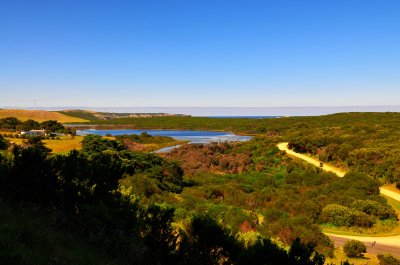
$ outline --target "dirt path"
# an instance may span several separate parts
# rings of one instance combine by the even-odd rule
[[[400,201],[400,193],[395,192],[384,187],[380,187],[380,193],[389,197],[390,197],[395,200]]]
[[[400,257],[400,235],[392,236],[379,237],[355,236],[349,236],[345,235],[333,234],[326,233],[334,242],[336,246],[342,246],[346,240],[353,239],[361,241],[365,243],[369,248],[369,253],[390,253]],[[323,163],[321,167],[322,162],[315,158],[310,157],[306,155],[295,152],[289,149],[287,142],[277,144],[277,146],[280,150],[285,151],[289,155],[303,160],[313,165],[321,168],[326,171],[331,172],[335,174],[339,177],[344,177],[346,172],[334,166]],[[400,194],[390,190],[382,186],[380,189],[381,194],[385,195],[394,199],[400,202]],[[376,246],[372,247],[372,242],[376,242]]]
[[[276,146],[281,150],[285,150],[288,155],[304,160],[309,163],[312,164],[317,167],[320,167],[321,163],[318,159],[310,157],[306,155],[298,153],[288,148],[288,143],[286,142],[282,142],[284,143],[280,143]],[[343,177],[346,173],[345,171],[334,166],[323,163],[322,170],[334,173],[335,174],[339,177]],[[384,187],[381,187],[380,190],[381,194],[385,195],[394,199],[398,201],[400,201],[400,193],[397,193],[388,189]]]
[[[367,253],[374,254],[384,254],[389,253],[395,256],[400,257],[400,247],[393,245],[389,244],[385,244],[381,242],[376,240],[376,238],[366,238],[364,242],[367,248]],[[331,234],[327,234],[334,242],[335,246],[338,247],[343,247],[346,241],[350,239],[343,236],[340,236]],[[352,239],[361,240],[358,238],[350,238]],[[374,246],[373,242],[375,242]]]

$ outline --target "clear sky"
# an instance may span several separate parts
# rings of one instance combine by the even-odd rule
[[[158,0],[103,1],[73,0],[1,0],[0,5],[0,106],[32,106],[36,97],[40,106],[53,106],[134,107],[168,106],[173,107],[247,107],[400,105],[400,1],[396,0],[286,0],[262,1],[242,0]]]

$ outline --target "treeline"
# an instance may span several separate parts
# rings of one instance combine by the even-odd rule
[[[230,231],[206,215],[195,215],[183,230],[172,225],[174,218],[174,209],[156,204],[142,206],[135,197],[122,194],[119,189],[119,181],[127,176],[144,175],[157,183],[159,189],[166,193],[181,193],[183,188],[182,171],[178,165],[151,154],[141,154],[119,149],[118,145],[109,140],[97,144],[93,142],[105,140],[95,136],[89,136],[84,142],[82,151],[73,151],[66,155],[52,155],[39,139],[30,139],[24,147],[14,146],[8,151],[2,151],[0,157],[0,200],[11,205],[18,205],[22,208],[38,209],[50,217],[51,223],[55,228],[79,236],[114,262],[110,264],[311,264],[324,264],[324,257],[316,252],[313,244],[304,244],[299,240],[294,240],[289,252],[278,246],[269,239],[259,236],[250,243],[239,239]],[[0,264],[47,264],[53,261],[64,264],[76,264],[74,260],[59,260],[63,253],[32,251],[45,242],[38,241],[29,250],[17,251],[22,244],[28,244],[33,239],[22,230],[15,229],[15,223],[0,227],[6,233],[2,233],[0,239],[15,238],[19,240],[9,240],[5,248],[1,249]],[[83,264],[89,264],[90,256],[86,258],[76,257]]]
[[[72,128],[66,128],[60,123],[54,120],[44,121],[40,123],[34,120],[30,119],[25,121],[21,121],[14,117],[8,117],[0,119],[0,130],[9,132],[24,131],[37,130],[41,129],[46,131],[46,133],[63,133],[76,135],[76,130]]]
[[[155,136],[151,135],[146,132],[142,132],[141,134],[132,134],[128,135],[126,134],[120,135],[116,135],[114,139],[118,140],[122,142],[127,141],[129,141],[142,144],[152,144],[150,143],[161,144],[166,143],[174,141],[175,140],[171,137],[167,136]]]

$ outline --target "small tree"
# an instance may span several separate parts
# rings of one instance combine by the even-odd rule
[[[358,258],[363,257],[363,254],[366,253],[366,247],[364,243],[360,241],[354,240],[350,240],[345,243],[343,249],[347,257],[352,258]]]

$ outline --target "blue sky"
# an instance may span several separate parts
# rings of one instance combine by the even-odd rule
[[[301,0],[284,1],[182,0],[110,1],[34,0],[3,0],[0,4],[0,106],[32,106],[36,97],[40,106],[60,106],[127,107],[258,107],[314,106],[400,105],[400,1],[340,0],[323,1]]]

